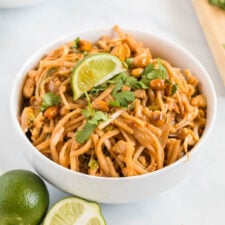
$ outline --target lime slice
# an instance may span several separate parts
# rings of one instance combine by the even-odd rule
[[[97,203],[88,201],[77,197],[68,197],[61,200],[54,205],[50,210],[44,220],[43,225],[106,225],[106,223],[101,213],[101,209],[99,205]]]
[[[91,88],[101,84],[112,77],[121,72],[124,71],[124,67],[123,63],[120,59],[115,56],[108,53],[98,53],[86,57],[81,60],[81,61],[77,63],[73,71],[71,79],[71,87],[73,92],[73,96],[74,100],[78,99],[83,93],[89,91]]]

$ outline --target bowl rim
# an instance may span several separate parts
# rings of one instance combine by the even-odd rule
[[[48,42],[38,49],[31,54],[23,64],[18,71],[16,75],[12,85],[12,89],[10,97],[10,104],[9,104],[12,123],[16,129],[15,133],[19,133],[21,138],[32,150],[35,155],[42,158],[46,163],[63,171],[70,174],[97,180],[112,181],[110,182],[123,181],[137,179],[143,179],[144,177],[153,176],[164,173],[182,163],[190,162],[190,157],[198,152],[198,146],[202,144],[206,140],[214,125],[217,112],[217,102],[215,89],[212,81],[207,71],[196,57],[185,48],[176,42],[169,38],[160,36],[160,35],[153,32],[146,31],[139,29],[127,28],[121,27],[122,30],[127,33],[137,33],[137,35],[149,36],[169,45],[181,52],[181,54],[184,54],[194,62],[199,68],[204,75],[211,92],[212,96],[212,106],[210,107],[212,112],[211,115],[210,120],[208,119],[202,135],[199,140],[196,144],[190,151],[190,152],[171,164],[155,171],[140,175],[135,176],[121,177],[102,177],[86,174],[69,169],[64,167],[45,156],[35,148],[35,146],[31,143],[23,132],[19,124],[18,116],[14,106],[19,107],[18,98],[17,94],[19,90],[21,91],[23,81],[25,78],[27,73],[30,69],[34,67],[34,61],[35,65],[48,51],[54,49],[59,46],[68,41],[70,41],[78,35],[86,35],[86,33],[99,32],[112,32],[112,27],[98,27],[94,28],[79,30],[75,30],[59,37],[53,40]],[[32,162],[28,162],[32,165]],[[31,64],[33,66],[30,68]]]

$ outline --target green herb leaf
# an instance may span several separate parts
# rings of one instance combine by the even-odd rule
[[[89,110],[87,109],[82,109],[82,115],[87,119],[91,117],[91,114]]]
[[[122,79],[118,80],[118,81],[114,88],[112,93],[114,94],[122,89],[123,85],[123,80]]]
[[[152,64],[148,64],[145,68],[142,74],[145,75],[143,74],[148,74],[149,73],[154,69],[154,65]]]
[[[171,92],[171,96],[175,94],[178,88],[178,84],[177,83],[173,83],[175,84],[172,84]]]
[[[89,94],[97,95],[98,94],[106,89],[109,85],[110,84],[116,84],[115,89],[114,87],[115,91],[113,92],[115,92],[121,89],[123,87],[119,87],[121,86],[121,80],[123,83],[128,75],[124,72],[122,72],[111,79],[106,81],[102,84],[98,86],[92,88],[90,92],[89,90]]]
[[[101,111],[96,111],[96,110],[92,108],[91,101],[88,94],[86,93],[85,93],[88,103],[87,109],[82,109],[82,114],[87,120],[86,124],[85,124],[81,130],[76,132],[75,136],[75,140],[79,143],[81,143],[85,142],[89,138],[91,134],[95,129],[98,125],[100,121],[105,121],[109,119],[107,114]]]
[[[88,167],[92,169],[97,169],[99,166],[97,161],[92,157],[91,156],[89,163],[88,162]]]
[[[76,49],[79,47],[80,39],[80,37],[77,37],[74,41],[73,48]]]
[[[100,85],[92,88],[89,92],[89,94],[93,95],[97,95],[101,92],[105,90],[107,87],[107,83],[104,83]]]
[[[82,129],[76,132],[75,136],[75,140],[79,143],[83,143],[88,140],[91,134],[95,129],[97,126],[97,125],[89,123],[88,121],[83,127]]]
[[[134,93],[130,91],[123,91],[125,92],[121,92],[113,94],[113,98],[114,97],[116,102],[117,102],[119,106],[124,107],[128,107],[128,104],[132,102],[133,100],[134,102],[135,97]]]
[[[123,80],[121,81],[125,82],[127,78],[127,76],[130,76],[125,72],[121,72],[123,73],[119,73],[118,75],[111,79],[107,81],[107,83],[116,84],[118,81]]]
[[[160,58],[159,57],[157,61],[158,67],[158,68],[160,71],[164,71],[166,74],[167,72],[166,68],[162,65]]]
[[[45,110],[51,106],[58,105],[61,101],[61,100],[60,96],[53,93],[51,92],[46,93],[43,97],[41,107],[41,111],[44,111]]]
[[[149,73],[145,74],[145,77],[150,80],[161,78],[159,79],[167,79],[167,72],[166,68],[162,65],[160,60],[159,58],[157,62],[158,68],[156,69],[152,69]]]
[[[149,87],[146,85],[141,81],[140,81],[136,78],[131,76],[124,72],[122,73],[121,73],[112,80],[109,82],[114,83],[116,83],[116,85],[113,91],[113,93],[115,93],[121,90],[123,86],[123,85],[127,85],[127,86],[131,87],[132,90],[135,90],[141,88],[146,89]]]
[[[129,69],[131,67],[133,62],[133,58],[127,58],[125,61],[125,62],[127,65]]]
[[[94,115],[91,115],[90,111],[88,109],[84,109],[83,111],[82,109],[82,113],[86,118],[90,118],[90,117],[92,118],[88,120],[81,130],[77,131],[75,135],[75,139],[78,143],[82,143],[88,140],[91,134],[95,129],[98,125],[100,121],[105,121],[109,119],[107,115],[101,111],[93,111]]]
[[[109,101],[109,105],[113,107],[119,107],[117,108],[121,107],[120,103],[116,101]]]
[[[225,9],[225,1],[223,0],[209,0],[209,4],[210,3],[217,6],[222,8]]]
[[[142,72],[142,77],[140,81],[139,80],[139,85],[142,85],[142,87],[140,87],[145,89],[149,87],[149,85],[150,81],[156,79],[161,78],[159,79],[164,79],[166,80],[168,76],[166,68],[163,66],[160,60],[161,59],[158,59],[157,64],[158,68],[153,68],[155,67],[151,64],[147,65],[143,73]]]
[[[166,72],[163,70],[156,69],[146,75],[146,78],[150,80],[161,78],[159,79],[167,79],[167,72]]]
[[[94,112],[95,112],[93,108],[92,107],[91,101],[89,96],[86,92],[84,93],[87,99],[88,103],[88,110],[92,118],[94,116]]]
[[[131,89],[135,90],[137,89],[141,89],[139,88],[143,89],[147,89],[149,87],[142,82],[143,81],[138,81],[138,79],[134,77],[130,76],[128,76],[126,80],[125,84],[131,87]]]
[[[145,77],[141,77],[143,78],[139,81],[141,82],[139,82],[143,89],[148,89],[149,87],[150,79],[149,79]]]
[[[101,111],[97,111],[93,114],[95,115],[88,121],[91,125],[92,124],[98,125],[100,121],[104,121],[108,120],[108,118],[107,114],[106,114]]]
[[[175,94],[178,89],[178,84],[176,83],[171,82],[171,80],[169,79],[164,80],[167,81],[165,82],[171,85],[171,93],[170,94],[171,96]]]

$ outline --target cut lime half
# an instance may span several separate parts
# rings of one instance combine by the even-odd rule
[[[91,202],[78,197],[68,197],[61,200],[54,205],[50,210],[44,220],[43,225],[106,225],[105,221],[102,215],[100,205],[95,202]]]
[[[122,61],[117,57],[111,54],[107,53],[98,53],[96,54],[90,55],[84,58],[79,62],[76,65],[72,73],[71,80],[71,87],[73,92],[73,96],[74,100],[78,99],[82,94],[88,91],[92,88],[96,86],[101,84],[107,80],[120,73],[124,71],[124,65]]]

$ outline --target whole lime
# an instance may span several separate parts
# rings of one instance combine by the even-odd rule
[[[33,172],[25,170],[12,170],[7,172],[0,176],[0,225],[36,225],[40,223],[44,216],[48,208],[49,204],[49,194],[45,184],[41,178]]]

